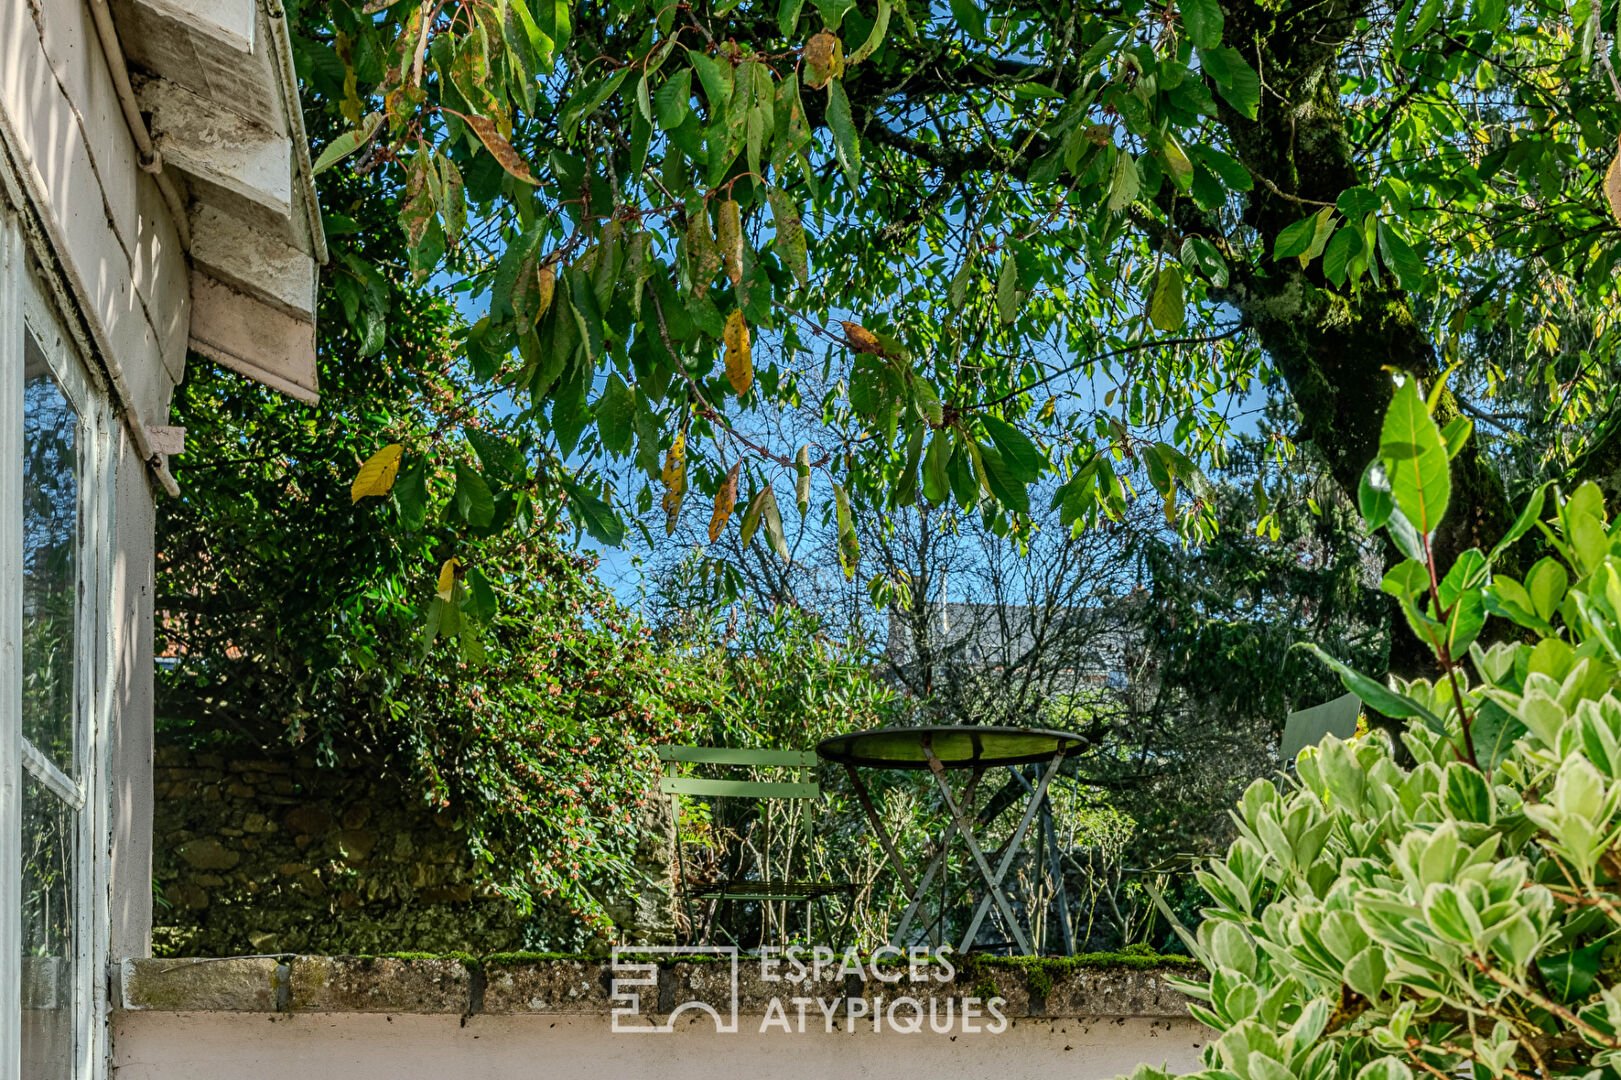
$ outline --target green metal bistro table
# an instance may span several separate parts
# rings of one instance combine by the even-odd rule
[[[968,951],[993,903],[1022,952],[1033,956],[1031,941],[1015,917],[1003,883],[1027,832],[1066,756],[1086,745],[1086,740],[1075,734],[1051,730],[1007,727],[937,726],[884,728],[832,737],[817,744],[817,754],[823,759],[844,766],[871,825],[908,898],[908,905],[890,938],[890,945],[899,947],[922,906],[927,891],[942,868],[953,840],[960,835],[988,891],[979,902],[958,951]],[[943,798],[950,820],[920,880],[914,883],[877,812],[859,769],[928,770]],[[987,769],[1045,763],[1038,783],[1030,790],[1025,810],[994,871],[975,837],[973,825],[963,806],[972,809],[974,789]],[[961,801],[946,777],[951,770],[969,772]]]

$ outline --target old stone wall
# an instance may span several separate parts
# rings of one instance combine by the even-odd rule
[[[161,746],[155,752],[153,952],[160,956],[219,956],[274,953],[373,954],[416,951],[485,953],[521,948],[525,921],[511,902],[477,885],[477,872],[452,814],[430,809],[398,776],[376,762],[354,759],[334,767],[318,766],[313,755],[295,753],[238,755]]]

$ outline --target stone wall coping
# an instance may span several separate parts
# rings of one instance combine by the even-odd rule
[[[118,1007],[128,1011],[272,1013],[369,1013],[479,1015],[612,1015],[612,962],[583,959],[483,960],[434,957],[247,956],[214,958],[131,958],[117,962]],[[905,995],[941,998],[1002,997],[1009,1018],[1190,1017],[1186,998],[1170,980],[1204,977],[1199,967],[1183,964],[1126,967],[976,963],[953,957],[960,966],[953,980],[910,986],[903,967],[898,983],[827,978],[819,985],[822,999]],[[660,1001],[650,1012],[667,1013],[678,1001],[707,1001],[719,1007],[730,1004],[730,965],[669,957],[656,963],[656,991],[650,981],[638,993]],[[817,996],[815,988],[762,980],[757,957],[740,955],[737,998],[740,1015],[763,1015],[772,997]]]

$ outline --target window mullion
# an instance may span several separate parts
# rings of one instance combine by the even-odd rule
[[[0,374],[0,481],[0,618],[0,1080],[21,1080],[21,728],[22,520],[22,384],[24,327],[21,290],[24,270],[21,237],[13,216],[0,207]]]
[[[85,805],[85,797],[82,785],[63,772],[24,737],[19,740],[20,764],[54,795],[73,809],[76,813],[82,811]]]

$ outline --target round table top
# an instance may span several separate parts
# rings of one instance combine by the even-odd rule
[[[887,769],[928,769],[924,747],[930,747],[943,766],[948,769],[989,768],[1049,761],[1061,752],[1068,753],[1086,745],[1086,739],[1071,733],[1042,729],[988,726],[934,726],[881,728],[827,738],[817,745],[816,753],[825,760],[854,766]]]

